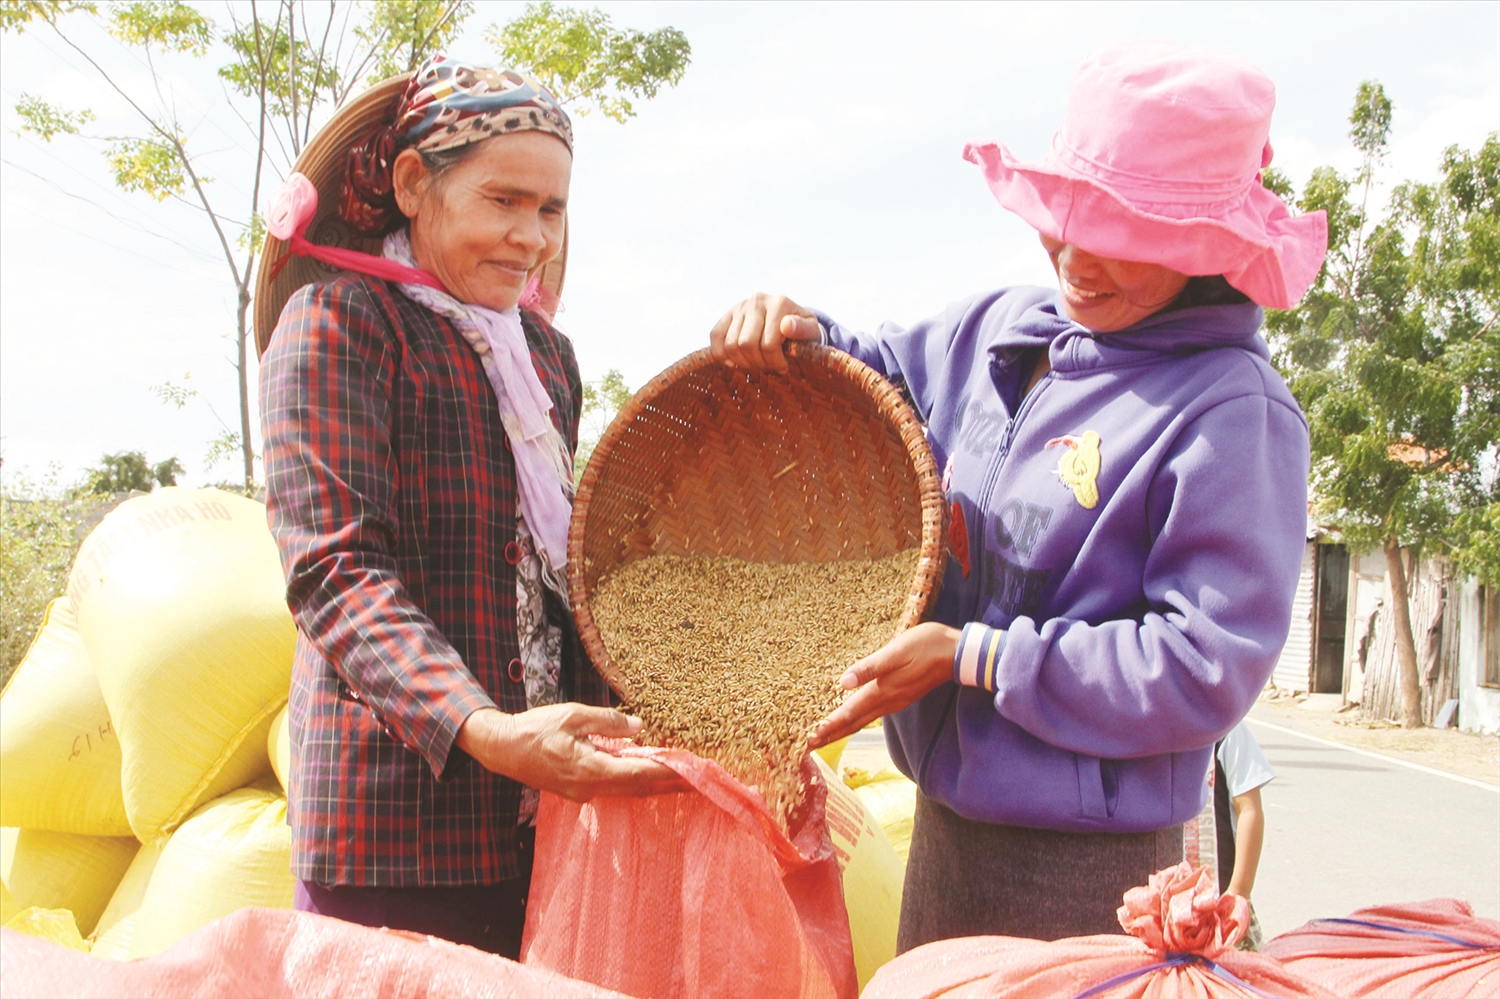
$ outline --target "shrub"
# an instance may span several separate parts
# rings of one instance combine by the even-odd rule
[[[24,655],[43,618],[48,602],[64,593],[71,564],[81,542],[84,522],[99,504],[98,498],[58,488],[55,472],[40,484],[14,476],[0,490],[0,685],[5,682]]]

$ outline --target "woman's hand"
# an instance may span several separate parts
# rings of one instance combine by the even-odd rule
[[[812,312],[784,297],[756,294],[732,307],[711,330],[710,339],[714,357],[729,366],[751,369],[771,369],[785,373],[787,366],[782,346],[786,340],[817,341],[821,334],[818,320]]]
[[[843,688],[857,691],[814,728],[809,747],[815,749],[857,732],[879,717],[902,710],[953,677],[953,662],[960,636],[960,630],[928,621],[904,631],[876,652],[854,664],[841,678]]]
[[[642,721],[609,708],[565,703],[534,708],[517,714],[508,714],[493,708],[480,709],[469,716],[460,730],[455,744],[488,769],[523,783],[579,802],[598,796],[643,796],[689,790],[688,786],[673,770],[657,762],[639,757],[617,757],[594,747],[589,735],[629,739],[640,732]]]

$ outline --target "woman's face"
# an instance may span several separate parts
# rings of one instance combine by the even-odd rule
[[[1065,309],[1074,321],[1094,332],[1107,333],[1124,329],[1165,308],[1184,288],[1189,277],[1161,265],[1131,262],[1099,257],[1077,247],[1040,235],[1057,275]]]
[[[419,266],[435,275],[461,301],[503,311],[517,304],[531,272],[555,257],[562,248],[572,160],[571,153],[561,140],[542,132],[526,131],[488,138],[456,164],[434,177],[415,150],[403,150],[392,166],[397,205],[410,220],[412,249]]]

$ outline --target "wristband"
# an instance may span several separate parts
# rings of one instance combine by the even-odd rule
[[[977,622],[969,622],[962,630],[954,661],[954,680],[961,685],[981,688],[991,692],[995,692],[997,667],[1006,642],[1006,632]]]

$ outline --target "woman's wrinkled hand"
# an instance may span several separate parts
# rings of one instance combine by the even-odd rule
[[[953,677],[953,663],[960,635],[957,629],[928,621],[908,629],[871,655],[855,663],[841,678],[841,686],[855,692],[816,726],[810,738],[810,748],[815,749],[857,732],[878,718],[904,709]]]
[[[618,757],[596,747],[589,736],[630,739],[640,732],[641,721],[612,709],[567,702],[535,708],[511,715],[492,708],[480,709],[469,716],[458,733],[457,746],[488,769],[532,787],[552,792],[578,802],[601,796],[642,796],[685,791],[690,788],[673,770],[657,762],[639,757]]]
[[[815,314],[783,296],[757,294],[733,306],[711,330],[710,341],[714,357],[729,366],[750,369],[769,369],[784,372],[788,369],[782,346],[786,340],[818,341],[822,332]]]

